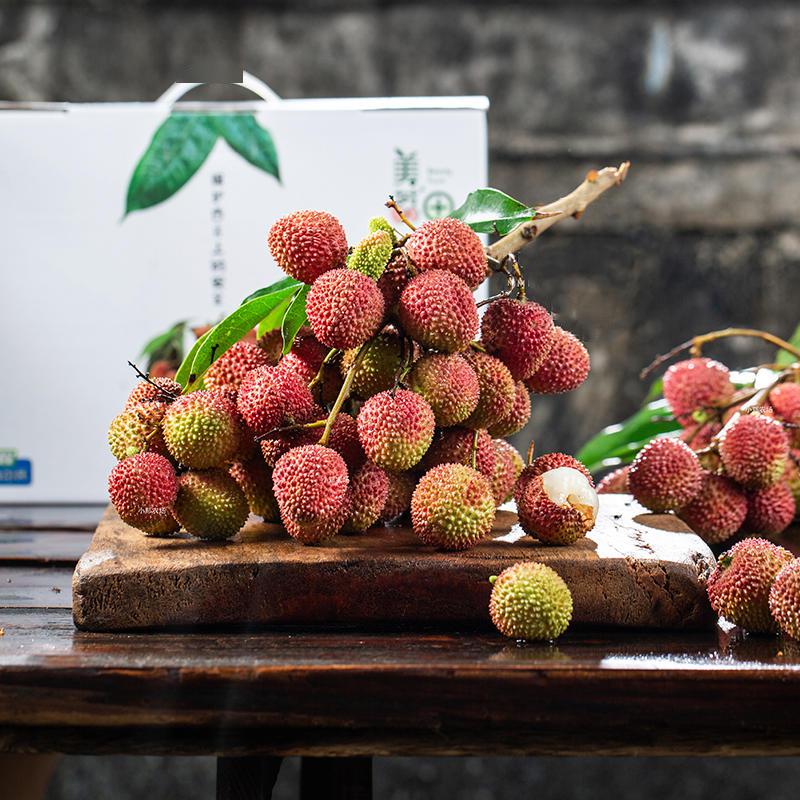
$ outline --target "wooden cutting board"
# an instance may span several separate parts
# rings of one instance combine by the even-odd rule
[[[549,547],[524,535],[512,511],[499,511],[492,540],[464,553],[441,553],[421,544],[409,528],[378,528],[361,535],[341,535],[325,546],[304,546],[289,538],[281,527],[252,519],[231,542],[210,543],[184,536],[177,538],[148,538],[123,523],[110,507],[99,525],[90,546],[77,565],[73,579],[73,613],[76,626],[88,630],[146,629],[179,626],[278,624],[484,624],[488,621],[489,577],[518,561],[533,560],[549,564],[566,580],[574,598],[574,623],[651,628],[696,628],[712,621],[703,583],[715,561],[710,549],[675,516],[650,514],[626,495],[603,495],[597,525],[587,538],[569,547]]]

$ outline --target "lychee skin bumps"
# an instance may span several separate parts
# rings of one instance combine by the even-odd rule
[[[745,525],[749,532],[761,535],[776,535],[784,531],[794,519],[796,511],[796,505],[791,489],[784,483],[780,482],[770,486],[750,492],[747,498],[748,509]]]
[[[510,638],[534,641],[540,640],[545,641],[555,639],[566,631],[572,617],[573,607],[572,596],[566,584],[554,570],[543,564],[535,562],[521,562],[506,569],[495,579],[490,599],[489,610],[492,621],[500,633]]]
[[[553,332],[553,338],[550,350],[541,367],[526,379],[525,383],[531,391],[541,394],[558,394],[572,391],[580,386],[588,376],[590,369],[590,357],[584,345],[570,332],[556,326]]]
[[[257,345],[246,341],[239,341],[232,346],[211,365],[202,378],[207,389],[229,389],[238,390],[245,375],[250,371],[258,367],[270,365],[270,356],[266,351]]]
[[[109,427],[108,438],[110,449],[115,458],[120,460],[141,452],[150,451],[168,455],[161,430],[161,422],[168,407],[167,403],[152,400],[127,407],[113,419]]]
[[[127,399],[125,406],[125,410],[142,403],[156,402],[167,403],[172,402],[180,396],[182,391],[181,385],[169,377],[157,377],[149,381],[139,381]]]
[[[491,479],[494,474],[496,463],[496,452],[493,441],[486,430],[473,431],[462,427],[451,427],[438,433],[423,460],[423,466],[427,469],[446,463],[454,463],[472,466],[473,454],[473,445],[475,452],[475,468],[487,477]]]
[[[347,532],[358,533],[365,531],[376,523],[387,499],[389,487],[389,478],[384,470],[370,462],[366,462],[354,475],[351,481],[349,491],[349,515],[342,529]]]
[[[489,427],[489,431],[492,436],[504,438],[511,436],[524,428],[531,416],[531,397],[523,381],[518,381],[515,385],[515,396],[510,410],[505,416]]]
[[[357,271],[345,269],[337,269],[327,272],[315,281],[306,298],[306,310],[310,325],[317,339],[330,348],[347,349],[359,346],[376,333],[382,324],[384,313],[384,298],[374,281]]]
[[[731,400],[734,390],[729,371],[723,364],[708,358],[692,358],[675,363],[666,371],[663,381],[663,394],[676,418],[684,425],[692,424],[692,412],[706,408],[724,406]]]
[[[348,250],[345,232],[338,220],[331,214],[321,211],[298,211],[278,219],[271,228],[268,235],[268,244],[273,257],[278,264],[287,274],[304,283],[311,284],[321,275],[330,270],[344,266]]]
[[[249,372],[243,380],[237,398],[237,407],[244,420],[256,435],[262,435],[281,427],[295,423],[305,423],[313,418],[318,409],[308,388],[302,377],[292,370],[266,366]]]
[[[769,594],[769,608],[773,618],[782,632],[792,638],[800,640],[800,559],[795,559],[782,568],[776,577]]]
[[[242,490],[246,498],[250,511],[254,514],[261,517],[267,522],[278,522],[280,518],[276,499],[274,495],[272,483],[272,470],[268,467],[259,453],[248,460],[232,464],[229,470],[230,474]]]
[[[471,289],[475,289],[485,278],[488,272],[487,257],[482,243],[478,235],[467,225],[459,220],[447,217],[428,221],[418,228],[410,237],[406,243],[406,249],[417,271],[443,270],[453,273],[462,279]]]
[[[236,456],[241,443],[241,421],[234,405],[218,392],[203,390],[184,395],[169,406],[162,422],[164,439],[171,455],[181,464],[192,468],[201,469],[220,466]]]
[[[430,446],[434,434],[435,420],[433,410],[421,396],[408,390],[382,392],[370,398],[362,407],[357,418],[358,435],[367,457],[376,464],[388,470],[405,471],[418,463]]]
[[[495,451],[495,464],[491,479],[492,488],[496,504],[498,507],[512,498],[515,484],[524,466],[523,459],[513,446],[503,439],[493,439],[492,443]]]
[[[702,478],[702,470],[696,454],[683,442],[676,438],[661,437],[653,440],[640,451],[632,464],[628,477],[628,482],[631,492],[638,502],[653,512],[661,512],[679,509],[691,502],[700,490]]]
[[[373,338],[366,346],[351,383],[351,393],[362,399],[367,399],[375,394],[392,388],[400,370],[403,353],[402,341],[398,333],[391,329],[386,329]],[[358,350],[351,350],[344,354],[341,364],[341,371],[344,376],[352,366]]]
[[[282,520],[290,535],[306,544],[315,543],[331,537],[341,528],[347,514],[346,497],[349,484],[347,467],[341,456],[330,448],[319,445],[309,445],[290,450],[278,460],[273,473],[273,485]]]
[[[793,560],[793,555],[787,550],[764,539],[750,538],[739,542],[719,557],[716,568],[709,578],[707,588],[710,603],[715,612],[729,621],[753,633],[770,633],[776,631],[776,624],[769,611],[769,594],[777,575],[784,566]]]
[[[505,363],[515,380],[522,380],[533,374],[544,362],[552,345],[554,327],[552,317],[548,311],[537,303],[506,299],[498,299],[488,305],[481,322],[481,339],[488,352],[493,353]]]
[[[735,481],[749,488],[761,488],[777,482],[783,474],[789,453],[789,441],[784,429],[780,422],[757,413],[742,414],[724,430],[719,445],[719,453],[726,473]]]
[[[389,232],[380,229],[373,232],[354,248],[347,261],[347,267],[363,274],[377,281],[382,274],[390,258],[393,248],[393,240]]]
[[[193,535],[203,539],[214,540],[228,539],[237,533],[246,522],[249,512],[247,500],[242,490],[232,476],[222,469],[210,469],[206,470],[191,470],[180,476],[178,492],[174,508],[174,515],[183,528]]]
[[[689,504],[679,510],[678,516],[685,522],[705,541],[710,544],[721,543],[733,536],[743,525],[747,512],[747,500],[742,490],[732,481],[727,478],[705,472],[699,492]]]
[[[396,519],[409,510],[413,493],[416,486],[416,479],[413,474],[406,472],[391,472],[387,471],[388,489],[386,500],[379,516],[380,521],[388,523]]]
[[[447,427],[460,424],[474,411],[480,397],[480,387],[477,375],[468,362],[461,355],[431,354],[419,359],[415,364],[408,378],[409,387],[424,397],[433,410],[438,427]]]
[[[123,521],[147,534],[163,534],[176,531],[178,527],[172,514],[172,509],[178,490],[178,483],[172,466],[166,458],[156,453],[141,453],[119,462],[109,475],[108,488],[111,501]]]
[[[597,490],[598,494],[628,494],[630,490],[628,484],[629,466],[624,466],[612,471],[601,479],[597,486]]]
[[[411,507],[412,526],[417,536],[425,543],[440,549],[456,551],[468,549],[486,537],[491,531],[495,516],[495,503],[490,484],[487,478],[472,468],[458,464],[443,464],[428,471],[420,480],[412,496]]]
[[[464,356],[474,370],[478,378],[480,391],[479,400],[472,413],[463,424],[471,429],[488,428],[496,424],[508,416],[512,410],[517,394],[516,386],[512,377],[504,363],[493,356],[479,352],[468,352]]]
[[[426,347],[446,353],[455,353],[464,350],[477,333],[478,327],[477,306],[468,286],[457,276],[442,270],[432,270],[418,274],[412,278],[403,290],[398,303],[398,317],[405,332],[415,340]]]

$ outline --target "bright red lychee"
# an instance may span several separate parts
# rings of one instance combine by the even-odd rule
[[[721,543],[732,537],[743,525],[747,512],[747,499],[740,487],[728,478],[704,472],[700,490],[690,503],[679,510],[678,516],[691,527],[693,531],[709,544]]]
[[[747,496],[748,509],[745,525],[748,531],[754,534],[769,536],[780,534],[789,526],[795,517],[796,505],[791,489],[782,481],[769,486],[749,492]]]
[[[783,633],[795,639],[800,640],[800,559],[794,559],[782,568],[776,577],[770,590],[769,599],[769,606],[772,617]]]
[[[524,428],[531,416],[531,400],[529,391],[523,381],[517,381],[515,385],[515,396],[511,409],[505,416],[489,427],[489,431],[492,436],[504,438],[511,436]]]
[[[663,379],[663,394],[675,416],[682,425],[687,426],[692,424],[692,413],[698,410],[723,407],[731,401],[734,391],[729,371],[723,364],[708,358],[692,358],[675,363],[666,372]]]
[[[171,512],[179,489],[173,466],[165,457],[155,453],[141,453],[119,462],[109,475],[108,488],[111,501],[123,521],[135,528],[152,535],[167,534],[175,531],[179,528]]]
[[[493,477],[496,461],[496,453],[493,441],[486,430],[481,429],[476,431],[461,427],[451,427],[439,431],[423,460],[423,465],[426,470],[438,465],[446,463],[457,463],[473,467],[473,449],[475,449],[475,460],[474,467],[489,479]]]
[[[586,379],[590,370],[590,357],[584,345],[570,332],[556,326],[553,332],[553,338],[550,350],[541,367],[526,379],[525,383],[531,391],[541,394],[558,394],[571,391],[579,387]]]
[[[636,500],[650,510],[656,512],[672,511],[682,508],[692,501],[699,491],[702,480],[702,470],[697,455],[683,442],[676,438],[661,437],[653,440],[640,451],[632,463],[628,478],[630,490]]]
[[[474,410],[463,424],[471,429],[487,428],[497,424],[511,413],[517,396],[516,384],[504,363],[495,357],[478,351],[468,351],[463,355],[477,375],[480,389],[479,400]]]
[[[758,413],[741,415],[725,428],[720,438],[719,452],[725,471],[733,480],[749,488],[762,488],[777,482],[783,474],[789,454],[789,442],[782,423]]]
[[[292,424],[310,422],[319,411],[306,384],[301,377],[291,370],[282,370],[278,367],[265,366],[249,372],[242,381],[237,398],[237,407],[243,418],[257,436]]]
[[[268,353],[257,345],[246,341],[239,341],[234,344],[213,363],[202,377],[207,389],[231,389],[237,392],[246,374],[257,367],[269,365],[270,361]]]

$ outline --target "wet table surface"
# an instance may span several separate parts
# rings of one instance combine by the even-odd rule
[[[502,638],[490,628],[410,630],[352,629],[254,629],[107,634],[80,632],[72,625],[70,587],[72,567],[87,546],[102,507],[0,508],[0,750],[41,752],[313,755],[510,754],[800,754],[800,643],[777,637],[747,637],[736,629],[665,633],[587,629],[574,629],[555,644],[519,644]]]

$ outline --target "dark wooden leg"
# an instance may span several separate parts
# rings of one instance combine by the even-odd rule
[[[312,758],[304,757],[301,761],[301,800],[372,800],[372,759],[368,757],[330,758]]]
[[[217,787],[216,796],[217,800],[269,800],[279,772],[282,758],[253,756],[254,757],[218,757],[217,762]]]

